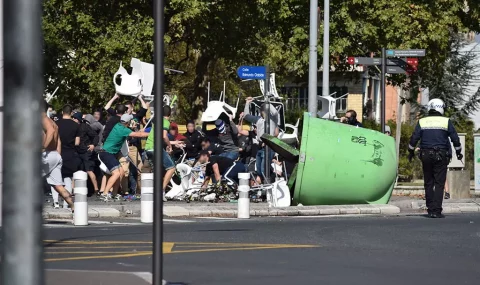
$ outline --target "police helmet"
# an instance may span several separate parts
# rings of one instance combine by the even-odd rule
[[[428,112],[434,111],[438,112],[443,115],[445,106],[443,101],[440,99],[436,98],[429,101],[427,106]]]

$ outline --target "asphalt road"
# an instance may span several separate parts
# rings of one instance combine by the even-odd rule
[[[187,220],[170,220],[165,224],[164,263],[164,279],[183,284],[201,285],[252,284],[333,284],[337,285],[384,284],[394,285],[415,284],[478,284],[480,279],[480,215],[463,215],[448,215],[446,219],[430,219],[420,216],[376,217],[343,217],[267,218],[244,221],[207,219]],[[95,270],[129,272],[147,272],[151,270],[151,226],[134,225],[114,226],[95,225],[83,228],[47,227],[45,231],[46,269]]]

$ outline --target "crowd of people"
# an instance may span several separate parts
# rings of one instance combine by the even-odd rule
[[[120,103],[120,96],[116,95],[102,108],[96,109],[91,113],[85,114],[67,103],[57,114],[45,101],[44,124],[44,176],[52,194],[54,208],[60,208],[59,195],[63,200],[63,208],[72,208],[73,174],[77,171],[84,171],[88,174],[90,193],[105,201],[128,199],[137,199],[140,192],[140,173],[153,171],[153,157],[155,149],[153,119],[153,114],[149,105],[140,96],[132,101]],[[187,121],[186,132],[181,134],[177,123],[170,119],[172,111],[170,106],[163,106],[163,162],[164,176],[163,185],[164,195],[175,172],[175,165],[181,160],[191,165],[206,164],[204,188],[211,181],[218,184],[223,178],[233,183],[238,182],[238,173],[250,170],[257,174],[254,183],[265,183],[265,145],[260,137],[265,133],[266,104],[262,104],[259,116],[252,115],[249,109],[253,99],[247,98],[244,111],[235,123],[232,115],[224,115],[214,122],[214,128],[209,127],[207,123],[197,127],[194,121]],[[270,134],[276,137],[279,133],[279,115],[277,110],[270,104]],[[278,163],[279,158],[271,151],[268,160]],[[243,129],[244,121],[250,123],[250,130]]]
[[[84,171],[88,174],[90,194],[104,201],[139,198],[141,173],[154,172],[153,158],[155,149],[153,119],[153,113],[149,105],[140,96],[131,101],[120,103],[120,96],[116,95],[102,108],[96,109],[90,114],[85,114],[68,104],[64,106],[60,112],[56,113],[45,102],[44,123],[44,175],[52,195],[54,208],[60,208],[59,196],[63,197],[63,208],[73,207],[71,197],[73,186],[72,176],[77,171]],[[252,184],[268,183],[265,168],[267,158],[273,176],[281,176],[287,174],[293,167],[272,151],[265,156],[266,143],[261,139],[265,132],[265,121],[269,112],[270,136],[279,137],[280,114],[273,105],[262,104],[257,113],[250,109],[254,98],[248,97],[246,101],[244,110],[235,122],[233,114],[224,113],[209,127],[207,121],[198,127],[193,120],[186,123],[186,132],[181,134],[177,123],[171,120],[172,108],[166,104],[163,108],[163,150],[163,189],[164,195],[176,170],[175,165],[181,161],[190,165],[204,165],[204,180],[202,188],[206,188],[210,181],[217,184],[223,181],[230,183],[238,183],[238,172],[252,172]],[[350,110],[342,122],[360,127],[355,111]],[[244,123],[249,124],[249,129],[244,128]]]

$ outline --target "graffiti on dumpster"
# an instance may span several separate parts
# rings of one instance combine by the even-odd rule
[[[378,166],[382,166],[383,164],[383,159],[382,157],[384,145],[378,141],[374,140],[373,143],[374,144],[368,144],[372,146],[373,146],[374,150],[372,157],[372,159],[366,161],[374,164]]]
[[[360,137],[354,136],[353,137],[352,135],[351,140],[353,143],[364,144],[362,145],[366,146],[367,142],[365,137],[361,136]]]

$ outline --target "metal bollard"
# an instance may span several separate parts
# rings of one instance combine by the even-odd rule
[[[154,178],[154,173],[142,173],[141,176],[141,223],[153,223],[154,199],[153,194],[154,196],[154,184],[153,186]]]
[[[239,181],[239,185],[238,189],[239,193],[238,206],[238,213],[237,217],[240,219],[249,219],[250,217],[250,200],[249,195],[250,185],[249,187],[250,174],[248,173],[239,173],[238,175]]]
[[[88,226],[88,211],[87,196],[88,192],[87,183],[88,176],[86,172],[82,171],[78,171],[73,174],[74,187],[73,191],[75,196],[74,203],[75,210],[74,213],[74,226]]]

